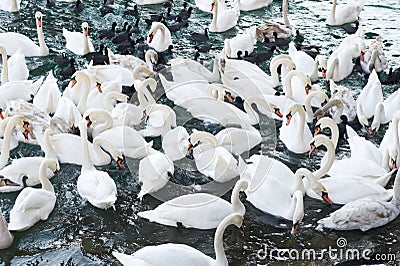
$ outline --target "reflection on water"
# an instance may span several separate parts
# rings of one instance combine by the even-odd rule
[[[27,265],[108,265],[116,262],[110,251],[117,250],[130,254],[145,246],[173,242],[187,244],[196,248],[209,255],[214,256],[213,241],[214,231],[189,230],[158,225],[138,218],[137,212],[153,208],[162,202],[146,195],[141,203],[136,196],[140,188],[136,181],[137,172],[126,169],[122,172],[113,164],[99,168],[107,171],[115,180],[118,190],[116,210],[99,210],[82,201],[77,192],[76,181],[81,168],[73,165],[62,165],[61,173],[52,179],[57,196],[56,207],[47,221],[38,223],[28,231],[16,234],[13,247],[0,251],[0,264]],[[294,236],[290,235],[290,222],[261,212],[246,202],[245,234],[243,235],[233,227],[228,228],[224,236],[227,257],[232,265],[255,265],[291,263],[295,265],[309,264],[310,260],[288,260],[289,254],[283,253],[284,261],[268,256],[263,257],[262,250],[283,249],[287,248],[299,250],[315,249],[317,253],[330,247],[339,249],[337,239],[344,236],[348,244],[344,247],[361,250],[370,249],[376,254],[396,253],[399,261],[399,219],[381,228],[364,233],[359,232],[315,231],[316,221],[340,207],[330,206],[306,197],[305,202],[305,216],[298,234]],[[56,8],[45,8],[46,1],[22,1],[21,12],[14,14],[0,12],[1,30],[19,31],[37,41],[33,13],[39,9],[45,14],[44,21],[45,38],[51,54],[47,57],[27,59],[32,79],[36,79],[53,69],[61,87],[68,81],[58,76],[62,68],[52,61],[52,56],[63,50],[64,40],[61,36],[62,28],[79,31],[82,21],[89,21],[90,33],[96,48],[99,43],[97,36],[104,30],[109,28],[112,22],[135,21],[131,17],[122,16],[125,1],[115,1],[113,13],[101,18],[99,10],[100,1],[84,1],[85,10],[78,14],[72,13],[73,4],[56,1]],[[298,1],[290,1],[289,16],[291,23],[305,35],[307,42],[323,45],[322,53],[327,56],[346,34],[341,28],[325,26],[324,20],[329,12],[331,3],[327,1]],[[377,2],[366,0],[361,16],[361,24],[365,26],[367,38],[371,39],[380,33],[385,41],[385,50],[390,66],[399,66],[400,45],[398,36],[400,23],[399,2],[395,0]],[[213,46],[211,53],[200,55],[206,62],[222,47],[224,38],[230,38],[252,25],[258,25],[267,20],[280,21],[280,1],[275,1],[271,6],[254,12],[243,12],[239,20],[238,27],[223,34],[210,34],[210,40]],[[189,27],[173,34],[175,55],[194,57],[194,44],[190,38],[190,32],[201,32],[211,20],[211,16],[195,9]],[[264,137],[270,134],[263,131],[264,143],[253,150],[274,155],[294,170],[301,166],[316,170],[324,151],[319,151],[311,159],[306,155],[299,156],[288,152],[281,142],[276,143],[275,151],[270,152],[272,146]],[[206,177],[180,167],[175,173],[173,180],[188,186],[209,182]],[[340,84],[350,87],[356,96],[366,81],[360,74],[354,74]],[[44,154],[36,147],[22,144],[18,149],[11,152],[11,158]],[[0,194],[0,205],[7,220],[17,194]],[[141,16],[160,13],[163,6],[140,7]],[[219,130],[191,119],[185,126],[211,131]],[[323,256],[321,263],[328,264],[346,261],[347,258]],[[348,144],[337,148],[340,157],[349,154]],[[142,20],[139,35],[144,36],[149,28]],[[385,97],[394,91],[395,86],[383,86]],[[182,111],[178,113],[178,121],[187,121],[187,113]],[[182,1],[176,0],[173,13],[179,12]],[[80,58],[76,58],[81,69],[87,62]],[[383,136],[382,131],[374,141],[378,144]],[[160,147],[160,139],[155,139],[155,145]],[[114,47],[113,43],[106,41],[107,46]],[[229,192],[223,198],[229,199]],[[257,44],[258,49],[262,48],[262,44]],[[362,261],[369,264],[377,262]]]

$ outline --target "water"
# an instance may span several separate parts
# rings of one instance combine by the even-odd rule
[[[54,210],[47,221],[40,222],[26,232],[16,234],[12,248],[0,251],[0,265],[118,265],[111,252],[116,250],[130,254],[145,246],[170,242],[187,244],[198,249],[208,255],[214,256],[213,242],[214,230],[204,231],[172,228],[148,222],[137,217],[136,212],[156,207],[161,202],[147,195],[141,203],[136,196],[140,188],[135,180],[137,173],[126,170],[121,172],[114,164],[99,168],[108,171],[117,184],[118,196],[115,210],[99,210],[82,201],[77,192],[76,181],[81,167],[73,165],[62,165],[60,174],[52,179],[57,196],[57,202]],[[290,235],[290,222],[259,211],[246,202],[245,232],[244,236],[235,227],[229,227],[224,236],[226,254],[231,265],[284,264],[302,265],[312,263],[305,257],[290,261],[288,253],[280,254],[284,261],[262,256],[264,249],[287,248],[300,250],[313,249],[319,254],[330,247],[338,248],[337,241],[340,236],[347,240],[347,247],[362,251],[368,248],[376,254],[397,254],[396,260],[400,260],[399,243],[400,223],[398,219],[383,227],[364,233],[358,231],[344,232],[326,230],[322,232],[315,230],[317,220],[340,207],[335,205],[331,207],[305,196],[305,215],[299,231],[295,236]],[[89,21],[90,31],[95,47],[99,45],[98,35],[115,21],[121,24],[124,20],[134,23],[134,18],[123,16],[124,2],[116,0],[112,13],[102,17],[99,11],[100,1],[84,1],[85,9],[81,14],[73,14],[73,4],[56,2],[56,8],[48,9],[45,0],[37,1],[22,1],[21,12],[13,14],[0,12],[0,29],[20,32],[37,41],[34,17],[34,11],[41,10],[44,15],[45,40],[50,49],[50,56],[42,58],[31,58],[27,60],[31,75],[29,79],[36,79],[52,70],[59,81],[60,88],[69,81],[59,75],[62,68],[53,62],[52,57],[63,50],[65,42],[62,36],[62,27],[79,32],[83,21]],[[331,4],[326,1],[290,1],[289,18],[292,24],[304,34],[307,42],[323,45],[322,54],[327,56],[346,34],[341,28],[325,26],[324,21],[329,12]],[[374,1],[366,0],[360,22],[365,28],[368,43],[380,33],[386,43],[384,49],[391,67],[399,67],[400,41],[398,37],[400,24],[399,1],[395,0]],[[200,55],[206,61],[222,48],[224,38],[232,37],[253,25],[259,25],[268,20],[281,21],[280,10],[281,1],[275,1],[271,6],[255,11],[242,13],[237,27],[223,34],[209,34],[213,47],[209,53]],[[173,35],[176,56],[193,57],[195,44],[190,40],[190,32],[200,32],[211,22],[211,15],[195,9],[188,28],[184,28]],[[296,156],[288,152],[282,143],[278,141],[275,151],[269,152],[266,146],[254,148],[252,153],[262,149],[285,163],[293,170],[302,167],[317,168],[323,152],[319,152],[311,159],[306,156]],[[180,169],[175,172],[174,181],[188,184],[209,182],[206,177]],[[354,73],[340,84],[349,87],[357,96],[365,81],[361,75]],[[11,153],[11,158],[44,154],[36,147],[23,144]],[[0,205],[7,220],[17,194],[0,194]],[[317,264],[332,264],[348,261],[339,249],[334,258],[324,254],[323,259],[313,260]],[[139,7],[142,17],[163,12],[162,6]],[[191,119],[184,125],[203,127],[210,131],[217,131],[218,127],[206,126]],[[338,148],[338,158],[349,154],[348,144]],[[383,86],[385,97],[395,90],[397,86]],[[176,0],[172,13],[177,14],[181,8],[182,1]],[[149,27],[142,21],[140,36],[145,36]],[[75,56],[80,69],[86,64],[85,60]],[[188,115],[180,112],[177,120],[186,121]],[[373,141],[379,144],[386,126]],[[364,261],[358,263],[374,264],[380,261]],[[159,146],[159,139],[155,139],[155,145]],[[110,47],[114,47],[111,42],[106,42]],[[257,48],[261,49],[263,45],[257,44]],[[229,199],[229,192],[223,198]]]

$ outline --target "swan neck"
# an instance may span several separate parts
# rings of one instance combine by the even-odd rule
[[[111,115],[107,112],[102,110],[100,110],[96,112],[97,114],[93,119],[93,131],[100,133],[106,130],[111,128],[113,124],[113,120]],[[103,120],[104,118],[103,122],[99,123],[97,122],[99,121],[96,117],[100,115]],[[93,118],[93,115],[92,116]]]
[[[53,186],[48,178],[47,179],[46,172],[49,167],[49,162],[52,162],[50,161],[45,161],[43,162],[42,162],[39,168],[39,179],[41,183],[43,189],[48,190],[46,191],[54,192],[54,190]]]
[[[233,209],[234,212],[244,215],[245,211],[245,207],[241,201],[239,197],[239,194],[241,190],[241,186],[239,185],[235,185],[231,195],[231,202]],[[237,181],[240,182],[240,181],[241,180]]]
[[[51,130],[49,129],[47,129],[44,134],[43,149],[43,150],[45,153],[45,158],[56,159],[57,159],[57,154],[54,149],[51,143],[50,134],[51,134]]]
[[[335,150],[332,141],[328,140],[326,142],[324,139],[322,144],[327,148],[326,156],[327,160],[321,160],[325,162],[324,163],[318,170],[313,173],[313,176],[316,178],[314,179],[319,179],[328,172],[332,165],[334,161],[335,154]]]
[[[291,27],[288,17],[288,9],[289,5],[288,0],[283,0],[282,3],[282,12],[283,18],[285,25],[287,28],[291,28]]]
[[[89,39],[88,35],[84,35],[83,52],[84,55],[89,53],[90,52],[89,45]]]
[[[217,228],[215,233],[214,240],[214,246],[216,258],[216,265],[228,265],[228,261],[224,250],[223,241],[223,235],[225,230],[228,226],[231,223],[227,222],[224,222],[226,223],[221,222]]]
[[[393,197],[391,201],[392,204],[396,206],[397,209],[400,209],[400,171],[398,171],[395,179],[393,191]]]
[[[16,124],[16,119],[18,118],[11,118],[8,122],[6,126],[4,134],[3,143],[1,150],[0,159],[0,169],[2,169],[7,163],[9,158],[10,150],[10,144],[12,131],[14,127]]]
[[[43,28],[38,26],[37,27],[37,34],[39,42],[40,54],[44,56],[49,54],[49,50],[46,44],[44,39]]]
[[[3,67],[1,75],[1,84],[4,84],[9,81],[9,75],[8,62],[7,55],[4,51],[3,49],[1,54],[2,56],[2,63]]]
[[[78,104],[78,108],[79,110],[82,114],[84,113],[87,106],[87,102],[88,96],[90,89],[90,82],[89,78],[85,73],[83,76],[84,81],[82,82],[83,88],[84,89]],[[78,85],[77,83],[75,86]]]
[[[11,239],[10,243],[13,239],[13,235],[9,232],[8,227],[8,225],[2,213],[1,208],[0,209],[0,231],[1,241],[6,241],[6,242]],[[2,244],[1,242],[0,245]]]
[[[87,138],[87,130],[85,122],[84,124],[80,123],[81,138],[82,144],[83,158],[82,170],[90,170],[94,169],[94,166],[92,160],[90,156],[89,149],[89,142]]]
[[[249,119],[250,123],[251,124],[255,124],[259,123],[259,116],[255,110],[253,109],[252,104],[258,104],[254,99],[249,101],[248,98],[246,101],[245,99],[244,109]],[[269,110],[271,108],[267,107],[265,107]]]

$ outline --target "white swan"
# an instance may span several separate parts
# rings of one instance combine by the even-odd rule
[[[13,207],[10,212],[10,222],[7,228],[11,231],[25,231],[41,220],[46,220],[54,208],[56,201],[56,197],[53,186],[47,177],[46,174],[47,169],[54,171],[58,170],[58,161],[51,159],[46,159],[40,164],[39,171],[39,177],[42,188],[35,188],[27,187],[22,190],[16,199]]]
[[[240,0],[235,0],[234,5],[232,8],[227,8],[219,9],[219,4],[221,3],[217,0],[212,1],[211,8],[213,16],[212,20],[209,26],[209,31],[212,32],[224,32],[236,26],[240,13]]]
[[[317,81],[319,76],[318,71],[318,67],[321,66],[323,70],[324,68],[326,71],[327,65],[327,60],[321,55],[316,55],[315,59],[303,51],[299,50],[296,49],[295,45],[293,42],[289,43],[289,47],[288,51],[289,55],[295,64],[297,69],[306,75],[310,78],[312,82],[316,82]]]
[[[383,167],[388,167],[392,169],[397,168],[400,164],[400,136],[399,138],[400,132],[399,126],[400,118],[400,110],[398,110],[393,116],[392,122],[389,125],[388,129],[387,129],[383,138],[379,146],[379,150],[383,156]]]
[[[43,83],[39,89],[37,93],[33,99],[33,103],[36,107],[50,115],[54,115],[60,99],[61,97],[61,93],[58,87],[57,80],[52,73],[52,71],[51,70]]]
[[[0,136],[1,134],[2,138],[0,138],[0,150],[4,143],[8,141],[5,134],[7,125],[9,121],[10,121],[12,117],[6,117],[1,120],[0,121]],[[13,132],[10,131],[10,135],[11,135],[9,139],[10,143],[10,150],[12,150],[16,148],[19,144],[18,140],[14,137]],[[27,131],[26,133],[20,132],[27,135],[28,133]],[[15,131],[14,132],[15,134]]]
[[[1,208],[0,211],[0,250],[3,249],[5,249],[11,246],[13,242],[14,238],[14,236],[8,229],[8,225],[4,217],[3,216]]]
[[[7,60],[7,54],[6,50],[4,46],[0,45],[0,53],[2,57],[2,64],[3,66],[1,74],[1,85],[9,81],[27,80],[29,75],[29,71],[26,64],[25,57],[20,48]]]
[[[396,111],[400,109],[400,91],[398,90],[397,90],[387,97],[384,101],[377,104],[375,110],[374,118],[370,129],[368,133],[372,136],[375,136],[376,133],[379,129],[381,124],[385,124],[391,121]]]
[[[113,121],[114,126],[118,126],[124,125],[132,127],[141,123],[144,117],[144,112],[146,107],[150,104],[156,103],[151,93],[155,92],[157,86],[157,82],[152,78],[149,78],[141,82],[138,80],[134,82],[137,96],[140,105],[135,105],[131,103],[119,103],[111,110],[111,114]],[[149,85],[150,91],[147,88]]]
[[[327,159],[321,164],[321,168],[317,171],[313,173],[311,178],[318,179],[321,184],[325,187],[329,193],[330,199],[335,203],[340,204],[344,204],[360,198],[368,198],[382,200],[389,200],[392,196],[392,190],[387,190],[378,183],[383,183],[384,180],[389,180],[391,175],[394,171],[391,172],[381,177],[375,182],[359,176],[356,176],[345,173],[334,177],[327,177],[319,179],[322,176],[329,170],[334,160],[334,147],[332,141],[327,137],[323,135],[319,135],[314,137],[310,145],[311,147],[310,153],[318,146],[323,145],[327,148]],[[311,197],[318,199],[321,198],[310,189],[310,184],[307,179],[303,180],[306,190],[306,194]],[[347,169],[352,169],[347,166]]]
[[[383,102],[383,97],[382,86],[376,71],[372,70],[371,74],[369,76],[367,84],[364,87],[360,93],[357,98],[356,103],[361,105],[363,112],[367,119],[371,118],[374,114],[375,113],[375,109],[378,103]]]
[[[230,152],[235,155],[239,155],[245,152],[249,151],[256,146],[261,143],[262,139],[260,132],[252,126],[246,123],[235,115],[230,113],[226,114],[226,118],[221,121],[221,124],[226,127],[220,131],[215,135],[217,142],[218,146],[224,147]],[[240,124],[240,128],[232,127],[227,127],[227,121],[231,119],[235,120]]]
[[[212,194],[204,193],[186,194],[170,200],[163,203],[153,210],[140,212],[137,214],[141,217],[157,223],[176,227],[180,224],[187,228],[210,229],[216,228],[221,221],[227,216],[233,213],[245,214],[245,207],[239,197],[239,192],[247,189],[248,184],[246,180],[238,180],[233,188],[231,196],[231,203],[219,197]]]
[[[93,52],[95,51],[94,47],[90,39],[89,38],[89,26],[87,22],[83,22],[82,25],[82,33],[78,32],[72,32],[64,28],[63,29],[63,35],[66,40],[66,43],[65,48],[78,55],[84,55],[88,53]]]
[[[226,58],[220,58],[219,67],[221,75],[221,80],[223,84],[231,88],[235,88],[239,92],[238,95],[245,99],[248,97],[260,94],[265,94],[274,95],[277,91],[273,88],[279,85],[279,76],[277,70],[280,64],[287,66],[290,69],[294,69],[295,65],[292,60],[285,57],[278,57],[278,59],[274,59],[275,57],[271,60],[270,68],[271,76],[267,74],[260,68],[256,65],[246,61]]]
[[[133,265],[163,265],[161,264],[180,266],[185,266],[189,265],[196,266],[228,266],[228,261],[224,252],[223,239],[223,233],[228,226],[232,224],[239,228],[242,226],[243,218],[241,214],[234,213],[224,218],[219,224],[215,233],[214,240],[215,260],[196,249],[186,245],[169,243],[156,246],[147,246],[137,251],[131,255],[126,255],[122,253],[114,252],[112,253],[124,266]],[[176,253],[180,256],[179,260],[176,260]]]
[[[331,11],[327,19],[326,18],[326,23],[331,26],[337,26],[356,21],[359,19],[359,15],[363,7],[363,2],[359,4],[359,3],[342,4],[342,5],[337,6],[337,0],[333,0],[333,3]]]
[[[52,134],[50,130],[46,130],[44,141],[52,148],[58,159],[62,163],[68,163],[73,164],[82,165],[85,161],[81,143],[82,143],[81,137],[73,134],[65,133]],[[121,165],[122,159],[122,153],[111,143],[106,139],[101,137],[99,138],[94,138],[92,143],[88,143],[89,154],[94,165],[107,165],[111,163],[111,159],[114,159],[118,165]],[[110,155],[102,149],[103,148],[108,151]]]
[[[169,30],[165,25],[160,22],[153,22],[151,27],[148,33],[148,38],[147,42],[149,46],[153,48],[158,52],[163,52],[167,50],[172,43],[171,34]]]
[[[150,137],[155,137],[159,136],[164,137],[166,133],[177,126],[176,121],[176,115],[174,110],[170,107],[166,105],[162,104],[149,104],[145,110],[145,124],[146,122],[145,129],[139,131],[141,135],[147,137],[152,136]]]
[[[42,82],[39,80],[34,83],[30,80],[26,80],[24,81],[10,81],[5,83],[0,86],[0,109],[5,110],[9,106],[11,101],[16,100],[20,100],[26,102],[32,100],[32,96],[35,94],[35,90],[38,86],[38,82]]]
[[[3,45],[6,49],[8,55],[12,55],[19,49],[21,49],[23,53],[26,57],[41,56],[46,56],[49,54],[49,50],[44,40],[42,25],[42,17],[43,17],[42,13],[38,11],[35,14],[38,38],[39,42],[39,46],[34,43],[31,39],[24,35],[19,33],[11,32],[0,33],[0,45]]]
[[[174,162],[183,158],[189,154],[190,143],[189,140],[189,134],[183,126],[177,126],[176,128],[172,129],[163,137],[162,142],[162,147],[164,152],[168,159]]]
[[[143,196],[147,194],[155,192],[159,190],[164,187],[172,176],[174,172],[174,164],[161,152],[153,149],[147,156],[140,160],[139,165],[138,175],[138,179],[141,184],[141,189],[138,195],[139,199],[142,200]]]
[[[352,63],[352,59],[357,57],[360,55],[361,51],[365,50],[365,44],[358,42],[347,45],[347,47],[339,48],[332,53],[328,60],[327,65],[326,79],[331,79],[337,82],[342,80],[351,74],[354,64]]]
[[[300,104],[292,104],[286,111],[286,115],[287,122],[282,124],[279,137],[288,149],[292,152],[300,154],[307,152],[309,149],[309,143],[312,138],[312,134],[308,126],[305,122],[305,112],[303,108]],[[298,114],[298,118],[294,115],[297,113]]]
[[[119,150],[121,151],[124,156],[131,158],[140,159],[148,155],[151,149],[152,142],[148,143],[144,139],[139,132],[132,128],[127,126],[112,126],[113,121],[111,115],[106,111],[99,109],[88,109],[84,116],[90,126],[94,128],[101,127],[101,128],[92,130],[92,135],[95,136],[95,139],[99,138],[104,138]],[[98,123],[103,120],[103,123]],[[93,135],[93,131],[95,134]]]
[[[213,2],[213,0],[195,0],[196,7],[200,9],[200,10],[204,12],[211,13],[214,11],[210,9],[210,8]],[[227,7],[225,1],[218,0],[221,1],[217,4],[219,4],[219,9],[226,9]]]
[[[254,159],[252,155],[250,162],[254,162],[257,164],[247,164],[241,173],[241,178],[248,181],[249,185],[245,192],[247,196],[247,200],[255,207],[265,212],[291,220],[293,224],[291,233],[295,233],[304,215],[303,197],[305,190],[302,180],[303,176],[307,177],[302,169],[298,169],[294,175],[289,169],[286,174],[286,170],[282,171],[275,167],[275,170],[271,169],[277,161],[261,155],[257,155]],[[315,193],[319,193],[323,198],[329,202],[329,198],[324,187],[317,181],[311,180],[315,185],[314,189]],[[282,163],[279,162],[276,166]],[[291,182],[286,182],[290,179]]]
[[[91,82],[90,78],[86,72],[82,71],[78,71],[74,73],[73,78],[74,82],[70,82],[71,85],[66,88],[63,93],[63,97],[67,97],[73,101],[73,102],[77,107],[80,113],[82,114],[86,111],[87,107],[88,96],[91,88]]]
[[[368,199],[361,199],[353,201],[345,205],[341,208],[330,214],[329,217],[324,218],[317,221],[319,228],[323,227],[338,230],[351,230],[358,229],[362,231],[366,231],[378,227],[385,225],[395,219],[400,214],[400,174],[399,170],[395,178],[393,198],[388,202],[380,200]]]
[[[10,147],[11,135],[14,128],[14,127],[19,126],[20,128],[24,128],[26,135],[26,132],[30,130],[27,126],[28,125],[27,121],[25,117],[21,115],[17,115],[12,117],[8,120],[8,121],[5,127],[5,129],[3,133],[4,137],[3,142],[1,149],[0,160],[0,169],[4,169],[5,164],[6,166],[9,158]]]
[[[117,199],[117,192],[116,185],[114,181],[107,172],[101,171],[96,169],[93,164],[92,160],[89,153],[89,147],[87,137],[86,120],[79,121],[79,127],[81,134],[81,138],[83,153],[84,160],[81,169],[81,173],[78,177],[77,184],[77,189],[79,194],[83,199],[88,201],[94,206],[101,209],[107,209],[111,207],[114,208],[114,204]]]
[[[225,148],[218,145],[216,137],[210,133],[201,131],[195,131],[190,136],[190,142],[193,146],[193,155],[195,162],[197,170],[201,173],[211,178],[220,183],[228,181],[234,178],[239,175],[238,162],[229,151]]]
[[[236,35],[236,36],[230,39],[225,38],[224,43],[224,48],[223,48],[226,56],[230,58],[237,58],[238,56],[238,51],[242,52],[242,55],[248,54],[252,53],[257,40],[256,37],[256,27],[254,26],[249,28],[244,32],[244,33]]]
[[[0,2],[0,10],[11,12],[18,12],[20,8],[20,6],[21,0],[11,0],[9,1],[4,1]]]
[[[218,57],[215,57],[213,61],[214,62],[212,72],[198,62],[190,59],[186,59],[179,57],[170,60],[171,70],[174,82],[179,83],[188,81],[199,80],[204,80],[208,82],[217,82],[220,77],[218,69]]]
[[[283,89],[287,98],[291,99],[296,102],[302,104],[304,104],[306,97],[309,92],[311,88],[311,81],[309,77],[299,70],[292,70],[287,73],[287,74],[285,78],[285,83]]]

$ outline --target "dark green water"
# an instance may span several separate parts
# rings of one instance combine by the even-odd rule
[[[115,211],[111,210],[105,211],[97,209],[82,201],[76,190],[76,181],[81,167],[72,165],[62,165],[60,174],[52,179],[57,196],[57,205],[48,220],[37,224],[28,231],[16,234],[12,248],[0,251],[0,265],[61,265],[69,262],[78,265],[119,265],[110,252],[117,250],[130,254],[145,246],[171,242],[188,244],[214,257],[213,241],[214,230],[206,231],[171,228],[151,223],[137,217],[136,212],[156,207],[160,202],[147,195],[141,204],[136,196],[140,188],[135,180],[138,174],[127,169],[122,172],[113,164],[99,168],[108,171],[117,184],[118,198]],[[340,207],[330,207],[306,197],[305,202],[305,215],[299,231],[295,236],[290,235],[290,222],[264,213],[246,203],[245,232],[244,236],[235,228],[228,228],[224,236],[226,254],[231,265],[284,264],[302,265],[307,264],[333,264],[346,261],[344,256],[330,257],[325,255],[323,260],[288,260],[288,254],[283,254],[284,261],[257,256],[266,245],[269,250],[273,248],[314,249],[319,252],[330,247],[337,248],[337,238],[344,237],[347,241],[347,247],[362,250],[369,248],[376,254],[395,254],[400,261],[400,223],[399,219],[381,228],[362,233],[357,231],[345,232],[326,231],[322,232],[315,230],[317,220]],[[99,45],[98,35],[115,21],[121,25],[124,20],[134,23],[135,19],[123,16],[124,2],[116,0],[112,14],[102,17],[99,11],[100,1],[85,0],[85,10],[78,14],[72,12],[73,4],[60,2],[50,9],[45,6],[46,0],[36,1],[22,1],[21,12],[13,14],[0,12],[1,29],[23,33],[36,40],[34,13],[40,9],[45,16],[44,23],[45,40],[50,49],[50,57],[27,59],[32,79],[38,79],[52,69],[61,87],[68,81],[58,76],[61,68],[53,62],[52,57],[64,49],[65,42],[61,32],[63,27],[80,32],[81,22],[86,21],[90,24],[90,34],[95,46]],[[328,55],[346,34],[342,29],[325,26],[324,21],[329,12],[331,4],[326,1],[290,1],[289,18],[292,24],[304,34],[307,42],[323,45],[322,54]],[[366,0],[360,23],[365,27],[367,39],[373,39],[379,33],[385,41],[385,50],[390,66],[399,67],[400,45],[399,37],[400,19],[399,1],[395,0],[374,1]],[[201,55],[207,61],[222,47],[224,38],[229,38],[253,25],[260,25],[266,20],[280,21],[280,1],[258,11],[242,13],[237,27],[223,34],[209,34],[214,48],[207,54]],[[195,44],[190,39],[190,32],[200,32],[211,22],[211,15],[195,9],[190,20],[190,25],[173,35],[176,56],[193,57]],[[322,152],[310,159],[306,156],[295,156],[287,151],[282,143],[278,142],[274,151],[269,153],[289,165],[293,170],[303,166],[314,170],[319,163]],[[207,182],[200,174],[177,169],[173,179],[189,184]],[[365,80],[358,74],[354,74],[339,84],[350,87],[356,96],[362,88]],[[43,154],[38,148],[24,144],[11,153],[11,158]],[[7,220],[17,194],[0,194],[0,205]],[[142,17],[162,12],[162,6],[139,7]],[[339,147],[338,156],[342,157],[350,152],[348,146]],[[392,93],[396,86],[384,86],[384,96]],[[173,14],[178,13],[183,1],[176,0]],[[149,27],[142,21],[140,35],[145,35]],[[183,112],[178,115],[178,120],[186,121],[187,116]],[[253,152],[261,150],[268,153],[268,147],[256,147]],[[77,58],[80,69],[86,64],[85,60]],[[374,141],[378,143],[383,136],[383,129]],[[198,125],[197,121],[189,121],[188,126]],[[363,263],[373,264],[377,261],[363,261]],[[115,47],[111,42],[106,42],[111,48]],[[216,128],[205,127],[211,131]],[[263,45],[257,44],[259,50]]]

